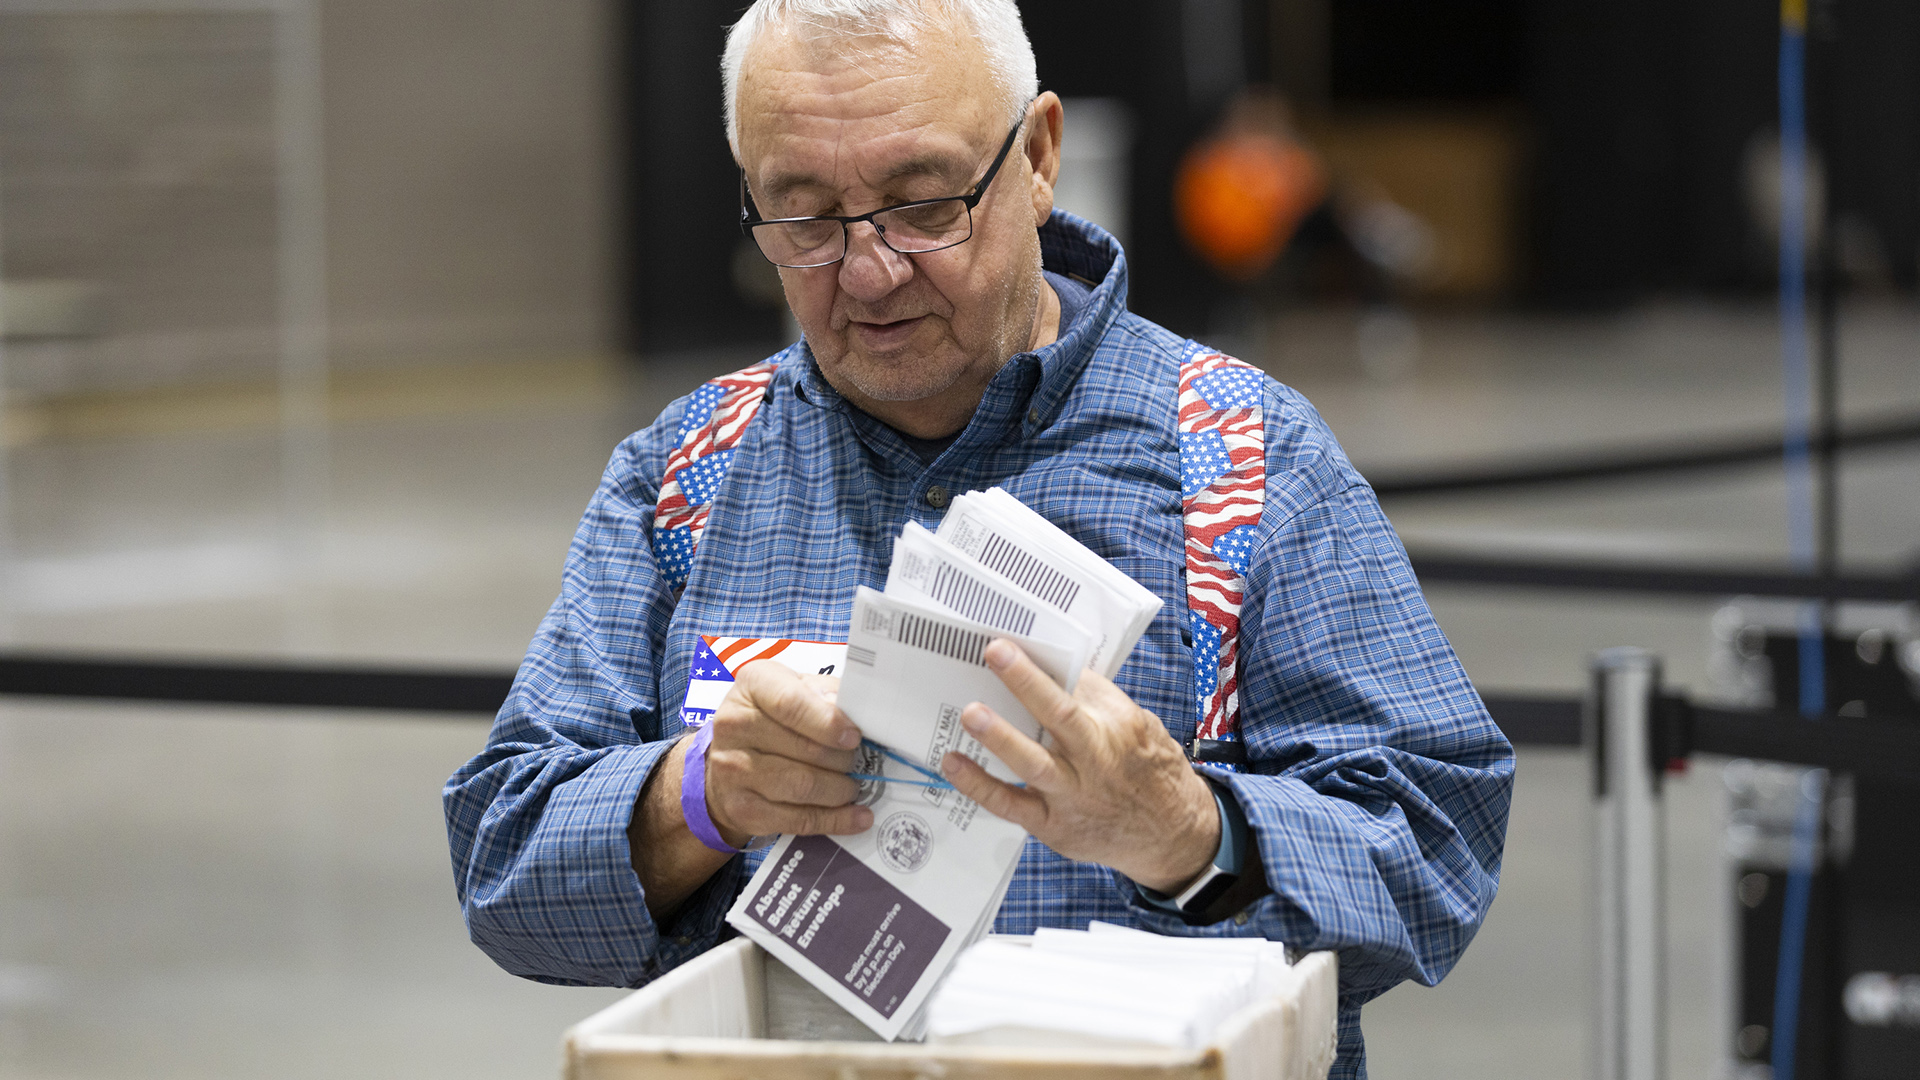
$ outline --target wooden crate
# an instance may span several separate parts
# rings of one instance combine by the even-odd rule
[[[1250,1005],[1222,1023],[1213,1045],[1200,1049],[1074,1045],[969,1045],[878,1042],[863,1026],[748,940],[737,939],[721,945],[570,1029],[563,1040],[565,1080],[931,1080],[1149,1080],[1323,1080],[1333,1062],[1338,968],[1333,953],[1311,953],[1294,966],[1297,978],[1290,992]]]

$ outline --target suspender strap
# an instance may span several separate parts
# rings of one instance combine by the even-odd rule
[[[1194,761],[1233,766],[1245,762],[1245,749],[1239,741],[1240,697],[1239,647],[1240,613],[1246,590],[1245,573],[1254,548],[1254,536],[1264,503],[1265,479],[1263,410],[1265,375],[1250,365],[1191,343],[1181,370],[1178,422],[1183,502],[1189,628],[1193,643],[1198,724],[1187,753]]]
[[[769,360],[705,383],[691,395],[678,429],[679,446],[670,454],[657,501],[652,544],[657,566],[676,595],[685,588],[702,532],[707,524],[711,503],[730,472],[738,442],[762,404],[776,365]]]
[[[1190,342],[1181,367],[1178,408],[1189,629],[1193,640],[1198,726],[1188,754],[1196,761],[1233,766],[1245,760],[1239,737],[1239,617],[1245,591],[1245,576],[1265,493],[1263,405],[1265,377],[1260,369]],[[730,472],[739,438],[761,407],[776,365],[764,362],[704,384],[692,395],[678,430],[679,444],[670,456],[656,508],[652,547],[661,572],[676,593],[685,587],[712,502]]]

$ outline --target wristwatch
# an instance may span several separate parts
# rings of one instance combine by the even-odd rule
[[[1201,917],[1214,903],[1237,883],[1245,870],[1250,843],[1247,824],[1243,811],[1225,783],[1197,769],[1213,796],[1220,816],[1220,844],[1211,863],[1201,875],[1177,895],[1162,894],[1143,886],[1137,886],[1143,900],[1155,907],[1181,915],[1189,920]]]

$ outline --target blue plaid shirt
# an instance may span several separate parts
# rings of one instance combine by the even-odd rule
[[[744,436],[679,602],[657,569],[650,543],[655,498],[686,400],[619,445],[572,543],[558,598],[541,624],[483,751],[450,779],[444,796],[456,881],[472,939],[511,973],[555,983],[638,987],[718,942],[725,912],[758,863],[754,854],[734,858],[665,925],[650,919],[625,835],[642,784],[676,737],[696,634],[843,640],[856,585],[882,588],[894,538],[908,519],[934,529],[941,515],[926,493],[1003,487],[1165,600],[1116,682],[1184,743],[1195,730],[1195,672],[1186,632],[1180,461],[1174,432],[1182,339],[1125,310],[1126,262],[1115,240],[1094,226],[1059,212],[1040,232],[1046,269],[1098,284],[1081,314],[1053,345],[1013,357],[992,381],[971,423],[937,459],[925,464],[894,430],[850,406],[821,377],[803,343],[784,350],[761,411]],[[1437,983],[1473,937],[1497,891],[1514,759],[1429,612],[1394,531],[1317,412],[1292,389],[1266,382],[1267,491],[1243,610],[1242,731],[1251,766],[1229,780],[1253,833],[1273,893],[1230,921],[1198,928],[1142,903],[1132,883],[1104,867],[1068,860],[1030,839],[994,929],[1015,934],[1104,920],[1174,935],[1256,935],[1340,954],[1340,1077],[1364,1075],[1359,1006],[1404,979]]]

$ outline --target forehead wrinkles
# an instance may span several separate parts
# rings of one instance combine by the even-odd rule
[[[770,198],[799,181],[845,189],[856,184],[871,187],[881,184],[903,164],[938,166],[941,172],[970,173],[983,150],[977,145],[1002,135],[992,125],[992,102],[950,78],[953,67],[933,67],[898,48],[889,56],[869,56],[864,64],[846,57],[824,56],[783,34],[784,40],[757,45],[749,77],[742,79],[742,162]]]

